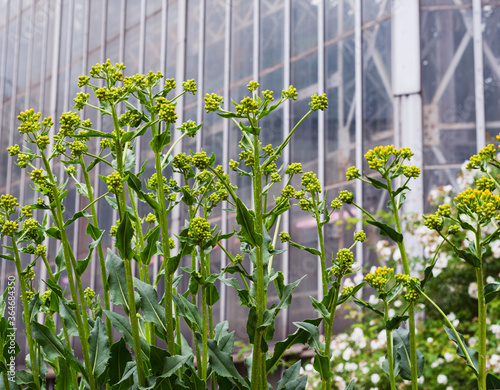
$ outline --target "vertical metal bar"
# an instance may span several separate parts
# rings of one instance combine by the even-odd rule
[[[325,0],[318,1],[318,13],[317,34],[318,44],[317,48],[318,52],[318,66],[317,70],[318,74],[318,86],[317,90],[318,95],[325,93]],[[318,178],[323,185],[325,184],[325,115],[324,111],[318,110],[318,160]],[[323,296],[322,289],[322,277],[320,272],[318,272],[317,281],[318,279],[317,286],[318,284],[317,293],[318,299],[321,300]],[[321,269],[321,261],[318,257],[318,269]],[[322,200],[324,197],[324,193],[320,195]],[[324,227],[322,229],[324,232]]]
[[[4,95],[6,74],[7,60],[7,51],[9,31],[9,19],[10,1],[8,0],[5,3],[5,11],[4,26],[5,32],[3,37],[2,48],[2,53],[0,75],[0,139],[0,144],[2,140],[2,134],[4,133],[3,124],[3,117]],[[1,269],[1,274],[4,275],[6,274],[6,262],[2,260]],[[1,278],[0,285],[1,291],[5,291],[5,278]],[[7,242],[5,237],[3,241],[5,245]]]
[[[197,100],[197,125],[203,121],[203,113],[204,91],[204,76],[205,54],[205,32],[206,4],[206,0],[199,0],[199,21],[198,64],[198,78],[197,83],[198,87]],[[201,133],[196,140],[196,150],[198,151],[201,149],[202,139]]]
[[[6,73],[7,55],[8,37],[9,18],[10,0],[7,0],[4,4],[5,9],[4,18],[4,33],[2,41],[2,47],[0,69],[0,129],[3,123],[3,108]],[[1,143],[2,135],[3,131],[0,131],[0,141]],[[1,285],[2,291],[4,291],[3,280]],[[4,262],[2,262],[2,272],[4,269]]]
[[[175,78],[177,82],[176,95],[182,93],[183,89],[181,81],[185,79],[186,48],[187,22],[187,0],[179,0],[178,4],[177,31],[177,41],[176,64],[176,74]],[[174,208],[172,212],[172,225],[171,234],[174,235],[179,234],[181,225],[179,208]],[[176,112],[178,117],[177,124],[181,124],[183,122],[184,114],[184,97],[182,97],[177,101]],[[174,154],[179,154],[182,150],[183,144],[182,140],[174,147]],[[173,177],[177,182],[181,182],[181,177],[179,173],[174,173]],[[178,137],[177,133],[173,133],[173,137],[174,139]]]
[[[141,0],[140,15],[140,24],[139,47],[138,74],[144,73],[145,59],[145,47],[146,25],[146,0]],[[139,141],[140,136],[137,140]]]
[[[225,26],[224,49],[224,78],[223,95],[226,99],[224,101],[224,109],[229,110],[230,78],[231,31],[231,18],[232,4],[231,0],[226,0],[225,5]],[[223,149],[222,153],[223,159],[223,166],[226,167],[229,161],[229,121],[223,121],[223,142],[222,140]],[[227,298],[227,289],[225,285],[221,283],[221,299],[219,317],[222,322],[227,316],[227,310],[226,306]],[[228,222],[228,213],[222,210],[221,215],[223,233],[227,232]],[[222,268],[226,266],[226,257],[222,250],[220,260]],[[228,206],[227,201],[224,201],[222,207],[225,210]],[[225,246],[227,241],[223,242]]]
[[[354,20],[355,40],[354,44],[355,50],[355,127],[356,158],[355,156],[356,165],[362,174],[363,166],[363,79],[363,50],[362,27],[362,5],[361,0],[354,0]],[[356,202],[363,208],[363,183],[357,179],[355,186]],[[356,257],[361,266],[363,265],[363,247],[360,245],[356,245]],[[364,229],[361,219],[356,226],[357,231]]]
[[[253,80],[259,83],[260,58],[260,0],[253,0]]]
[[[291,85],[291,4],[291,0],[285,0],[284,5],[284,41],[283,45],[284,49],[283,56],[283,89],[285,90]],[[283,139],[286,139],[290,132],[291,114],[290,102],[287,100],[283,106]],[[282,254],[284,278],[285,283],[288,283],[290,271],[290,261],[289,246],[285,243],[284,246],[288,250]],[[283,311],[283,334],[287,334],[288,330],[289,317],[290,317],[288,308]],[[290,232],[290,218],[289,213],[283,213],[283,231]],[[284,149],[283,156],[283,163],[286,168],[290,163],[290,148],[288,147]]]
[[[482,17],[482,9],[481,0],[473,0],[472,5],[473,18],[474,66],[475,96],[476,122],[476,144],[477,150],[479,150],[485,146],[486,142],[485,114],[484,105],[484,90],[483,57]]]
[[[127,0],[122,0],[121,3],[120,25],[120,32],[119,53],[119,58],[121,62],[125,62],[125,44],[126,22],[126,8]],[[165,8],[167,6],[164,1],[163,3]]]
[[[168,77],[168,75],[166,75],[167,67],[166,61],[167,43],[168,19],[168,4],[167,0],[162,2],[161,17],[161,34],[160,57],[160,68],[163,73]]]
[[[18,78],[19,60],[20,44],[21,40],[20,37],[22,18],[22,0],[17,3],[18,9],[17,22],[13,41],[14,45],[13,62],[13,68],[11,90],[12,88],[11,97],[11,102],[9,115],[8,144],[10,147],[14,142],[14,128],[18,129],[15,125],[16,112],[17,92]],[[7,194],[11,192],[13,159],[8,157],[7,162],[6,189]]]

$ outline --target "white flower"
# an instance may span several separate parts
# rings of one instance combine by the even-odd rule
[[[401,259],[401,254],[399,250],[399,248],[396,248],[393,255],[393,259],[396,261],[402,260]]]
[[[367,374],[369,372],[369,368],[365,366],[361,368],[361,372],[364,374]]]
[[[439,384],[443,384],[443,385],[447,383],[447,376],[443,374],[439,374],[437,377],[437,383]]]
[[[441,273],[443,269],[447,267],[448,263],[448,258],[446,254],[447,253],[442,252],[438,257],[438,258],[432,271],[433,275],[433,276],[437,276]]]
[[[446,390],[454,390],[452,386],[448,386],[447,385]]]
[[[477,299],[478,297],[478,287],[476,282],[471,282],[468,288],[468,293],[470,297]]]
[[[368,302],[369,304],[373,305],[377,304],[379,300],[378,299],[375,295],[371,294],[373,295],[370,295]]]
[[[469,340],[469,346],[472,348],[474,348],[477,343],[477,339],[474,337],[470,337]]]
[[[429,344],[433,342],[435,340],[431,337],[428,337],[427,339],[427,343],[429,343]]]
[[[394,302],[394,306],[398,308],[402,306],[402,302],[399,300],[397,300]]]
[[[491,276],[488,276],[486,279],[486,283],[493,283],[495,282],[495,278]]]
[[[421,384],[424,383],[424,377],[422,376],[417,379],[417,383]]]
[[[449,362],[453,361],[454,357],[454,355],[448,352],[447,351],[444,355],[444,358],[446,362]]]
[[[380,380],[381,379],[379,375],[375,373],[373,374],[372,374],[370,378],[372,383],[375,384],[377,384]]]
[[[305,370],[311,372],[309,371],[313,371],[313,366],[312,364],[308,364],[305,366]]]
[[[363,274],[360,272],[358,272],[354,277],[354,283],[357,285],[363,282],[364,278]]]
[[[500,241],[498,240],[494,240],[490,245],[491,250],[494,258],[500,258]]]
[[[342,358],[347,361],[353,356],[354,350],[353,352],[352,348],[348,347],[349,348],[346,348],[342,354]]]
[[[444,359],[440,358],[439,358],[431,364],[431,368],[436,368],[441,365],[444,361]]]
[[[358,366],[356,363],[352,362],[349,362],[345,364],[345,370],[351,372],[357,370]]]

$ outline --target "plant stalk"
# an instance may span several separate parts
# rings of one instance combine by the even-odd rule
[[[109,311],[110,309],[109,284],[108,284],[103,247],[101,242],[99,242],[98,247],[98,254],[103,290],[104,305],[105,309]],[[87,168],[84,161],[83,156],[80,156],[80,163],[82,170],[87,190],[88,197],[90,205],[92,217],[92,221],[95,227],[99,230],[99,225],[97,215],[94,199],[93,190]],[[113,340],[113,334],[111,321],[106,317],[106,333],[111,344]]]
[[[31,325],[29,306],[29,304],[26,293],[25,279],[22,275],[23,271],[16,240],[14,236],[11,236],[12,245],[14,253],[14,257],[16,269],[19,279],[20,285],[22,302],[23,306],[24,320],[26,328],[26,333],[30,358],[31,362],[31,367],[36,388],[39,390],[41,389],[40,382],[40,376],[38,367],[37,358],[35,351],[35,347]],[[6,389],[9,389],[8,383]]]
[[[411,382],[412,390],[418,390],[417,352],[416,343],[416,326],[415,317],[414,304],[413,302],[409,304],[408,312],[409,318],[408,318],[410,345],[411,378]],[[386,179],[391,203],[391,207],[395,218],[397,231],[398,233],[402,233],[401,223],[399,213],[399,206],[394,196],[392,188],[392,184],[390,179]],[[405,246],[403,241],[397,243],[398,247],[400,251],[403,268],[405,275],[411,276],[410,271],[409,263]]]
[[[255,218],[255,228],[257,235],[263,236],[262,189],[262,175],[259,152],[259,137],[254,134],[253,139],[254,165],[253,168],[253,194]],[[256,329],[262,324],[267,305],[265,288],[263,259],[262,246],[256,245],[256,282],[255,286],[256,302],[256,312],[257,316]],[[252,390],[258,390],[261,382],[267,383],[267,372],[261,379],[261,370],[262,350],[261,346],[264,330],[256,330],[254,340],[252,362],[252,375],[251,386]]]
[[[394,362],[393,339],[393,331],[386,329],[387,347],[388,360],[389,372],[389,378],[390,382],[391,390],[396,390],[395,374],[394,369]],[[389,319],[388,310],[388,303],[386,299],[384,299],[384,321],[386,324]]]
[[[484,292],[484,275],[482,259],[481,230],[478,222],[476,237],[476,242],[477,254],[480,263],[480,267],[476,268],[476,278],[478,289],[478,340],[479,344],[478,369],[478,376],[477,381],[479,390],[487,390],[486,381],[487,340],[487,310]]]
[[[139,328],[135,301],[131,261],[123,258],[124,264],[129,304],[129,314],[135,354],[138,379],[140,387],[146,385],[141,345],[140,340]],[[114,127],[116,135],[115,148],[116,153],[117,169],[118,172],[123,179],[124,176],[123,155],[121,142],[120,141],[120,129],[118,123],[118,119],[116,111],[116,107],[112,104],[111,108]],[[117,197],[120,220],[123,221],[126,212],[126,202],[124,190],[123,191],[116,195]]]

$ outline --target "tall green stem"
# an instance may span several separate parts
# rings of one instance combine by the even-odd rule
[[[61,234],[61,240],[63,248],[64,258],[72,300],[75,304],[75,318],[80,339],[84,340],[88,340],[90,333],[87,315],[87,309],[80,277],[76,273],[76,277],[73,273],[76,268],[76,261],[69,242],[64,224],[62,207],[57,186],[57,182],[53,174],[49,162],[42,150],[41,156],[44,166],[48,174],[49,185],[51,189],[51,196],[56,207],[51,209],[54,221]],[[85,369],[90,382],[89,384],[92,390],[96,389],[96,385],[93,377],[88,344],[82,342],[82,351],[85,364]],[[78,289],[78,294],[75,286],[75,278]]]
[[[170,252],[169,237],[168,220],[163,182],[163,171],[161,157],[161,152],[155,152],[155,166],[157,178],[157,195],[159,206],[159,222],[162,240],[162,245],[164,260],[167,264],[170,260],[171,255]],[[167,332],[167,345],[171,356],[176,354],[174,330],[173,305],[173,274],[170,273],[167,266],[165,264],[165,312]],[[152,133],[154,139],[158,134],[157,127],[154,123],[152,126]],[[165,131],[169,131],[167,128]]]
[[[31,367],[36,388],[39,390],[41,389],[40,382],[40,378],[37,360],[35,350],[35,346],[33,338],[30,317],[29,304],[26,293],[25,280],[22,273],[23,271],[16,240],[15,240],[14,236],[11,236],[12,244],[14,255],[16,270],[19,278],[23,308],[24,317],[24,321],[26,326],[26,333],[28,344],[29,352],[31,363]],[[7,390],[9,387],[7,383]]]
[[[411,379],[412,390],[418,390],[417,354],[416,341],[416,327],[414,307],[413,301],[409,306],[408,311],[409,318],[408,319],[410,344]],[[391,179],[386,179],[391,202],[391,206],[396,223],[397,232],[402,234],[402,231],[399,213],[399,205],[396,200],[393,193]],[[396,242],[400,251],[404,274],[410,276],[410,269],[406,249],[403,241],[400,242]]]
[[[389,372],[389,378],[390,382],[391,390],[396,390],[394,364],[393,338],[393,331],[386,329],[387,347],[388,360]],[[386,299],[384,299],[384,321],[386,324],[389,319],[388,310],[388,304]]]
[[[108,284],[103,247],[101,242],[99,242],[98,247],[98,255],[101,274],[101,278],[103,289],[104,306],[106,310],[110,310],[109,284]],[[87,190],[88,197],[90,205],[92,217],[92,221],[95,226],[98,230],[99,226],[97,215],[94,199],[93,190],[87,168],[84,161],[83,156],[80,156],[80,163],[82,170]],[[112,343],[113,339],[112,325],[110,320],[106,316],[106,330],[109,341]]]
[[[476,244],[477,254],[480,263],[480,267],[476,268],[476,278],[478,289],[478,339],[479,343],[478,370],[478,390],[486,390],[486,371],[487,349],[486,350],[487,336],[486,332],[487,328],[487,313],[484,292],[484,277],[482,259],[481,230],[478,222],[476,237]]]
[[[207,369],[208,355],[208,344],[207,340],[208,336],[208,327],[207,308],[207,304],[206,287],[204,284],[201,288],[202,312],[202,363],[201,361],[202,370],[201,368],[202,377],[201,379],[206,382]],[[206,273],[205,256],[203,248],[199,247],[200,255],[200,270],[203,278],[206,278]]]
[[[263,236],[262,190],[262,173],[260,164],[259,147],[259,139],[257,135],[254,135],[253,140],[254,163],[253,168],[253,195],[255,216],[255,228],[257,235]],[[255,285],[256,303],[256,315],[257,313],[256,329],[262,324],[265,311],[267,306],[264,277],[264,271],[262,247],[256,244],[256,281]],[[251,382],[252,390],[259,390],[259,382],[263,382],[267,383],[267,374],[260,378],[262,374],[261,369],[262,352],[261,345],[263,334],[263,330],[256,330],[254,339],[252,362],[252,380]]]
[[[131,261],[123,258],[124,264],[126,281],[129,307],[129,314],[135,354],[138,379],[140,386],[145,386],[146,384],[140,338],[138,321],[135,300]],[[123,163],[123,157],[122,146],[120,140],[120,129],[118,123],[118,119],[116,111],[116,106],[111,105],[113,122],[116,136],[115,146],[116,156],[116,166],[118,172],[122,178],[125,176]],[[123,221],[126,213],[126,200],[124,190],[117,195],[117,197],[120,220]]]

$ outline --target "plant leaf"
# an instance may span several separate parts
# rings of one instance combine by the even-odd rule
[[[291,346],[298,344],[304,344],[308,342],[310,335],[307,331],[302,328],[298,328],[294,333],[288,336],[285,340],[277,342],[275,345],[272,357],[267,358],[266,363],[266,367],[268,373],[278,364],[285,353]],[[310,324],[317,328],[321,322],[323,318],[318,318],[314,319],[307,319],[302,322]]]
[[[122,305],[127,313],[129,312],[128,295],[125,273],[125,269],[123,261],[108,248],[105,264],[108,274],[108,281],[111,301],[115,304]]]
[[[388,225],[384,223],[381,223],[381,222],[368,219],[366,222],[379,228],[381,235],[390,237],[394,242],[398,243],[402,243],[403,241],[403,235]]]
[[[486,390],[499,390],[500,388],[500,378],[497,377],[490,373],[488,373],[486,377]]]
[[[107,317],[111,322],[114,328],[123,335],[127,344],[132,348],[134,348],[133,337],[129,320],[125,317],[114,312],[106,310],[103,310]],[[149,344],[144,338],[140,337],[141,349],[144,356],[149,360],[149,355],[150,351]],[[137,353],[137,351],[134,352]]]
[[[409,332],[405,329],[400,328],[393,331],[394,342],[394,346],[400,359],[400,370],[399,374],[403,379],[407,380],[411,380],[411,368],[410,349],[410,345]],[[417,349],[417,373],[419,377],[422,373],[424,368],[425,362],[424,358],[421,352]]]
[[[131,246],[131,244],[134,234],[134,229],[130,219],[129,215],[126,211],[119,225],[117,230],[115,247],[117,247],[121,257],[124,259],[130,260],[134,257],[135,253]]]
[[[42,347],[45,354],[50,361],[54,361],[60,357],[65,358],[66,352],[63,343],[51,332],[49,328],[43,325],[33,321],[32,326],[33,336],[38,343]]]
[[[299,377],[301,365],[301,361],[299,360],[291,366],[284,371],[281,380],[277,384],[276,390],[304,390],[307,383],[307,376],[305,375]]]
[[[262,236],[255,231],[255,217],[253,213],[251,213],[241,200],[238,197],[235,202],[236,202],[237,211],[236,220],[241,228],[240,232],[240,236],[245,239],[248,243],[254,246],[262,245],[263,241]]]
[[[310,335],[310,339],[307,342],[316,350],[317,354],[321,354],[322,348],[323,350],[322,344],[319,339],[319,331],[318,326],[316,326],[310,323],[304,322],[293,322],[294,325],[299,328],[304,330]]]
[[[89,340],[88,339],[89,344],[90,360],[92,368],[92,373],[96,379],[97,378],[100,377],[105,370],[108,363],[110,357],[110,353],[108,337],[106,333],[105,327],[100,318],[96,319],[94,327],[90,333]]]
[[[330,371],[329,362],[329,358],[326,357],[326,356],[319,353],[316,353],[314,360],[313,366],[318,373],[319,373],[322,380],[328,380],[329,378],[333,376],[333,372]]]
[[[478,357],[479,356],[478,352],[468,347],[462,335],[457,332],[462,342],[465,347],[468,354],[474,366],[475,367],[471,367],[467,361],[465,352],[460,345],[456,336],[452,329],[445,326],[443,326],[447,334],[449,339],[453,341],[457,346],[457,354],[466,360],[468,366],[472,368],[477,377],[478,373],[478,366],[479,368]]]
[[[486,304],[490,303],[493,299],[494,300],[497,295],[500,294],[500,283],[496,282],[492,282],[494,283],[488,283],[484,288],[484,292]]]
[[[134,285],[137,289],[141,297],[142,309],[142,313],[145,321],[154,323],[158,331],[160,331],[166,341],[167,330],[166,325],[165,310],[158,302],[158,298],[157,293],[153,286],[147,283],[145,283],[134,277]]]
[[[164,378],[168,378],[174,374],[180,368],[190,359],[192,359],[192,355],[188,355],[182,356],[177,355],[175,356],[169,356],[163,359],[163,372],[159,376]]]
[[[108,369],[110,384],[113,385],[119,382],[124,374],[127,363],[133,360],[131,355],[128,349],[124,338],[120,338],[120,340],[112,345],[110,351],[111,359],[110,357]]]

